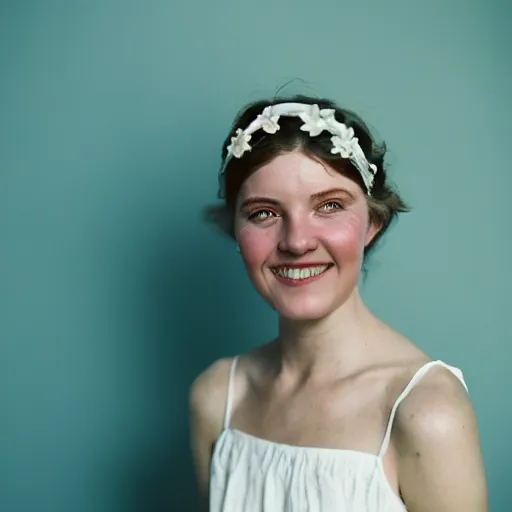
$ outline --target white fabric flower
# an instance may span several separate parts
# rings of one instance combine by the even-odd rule
[[[336,122],[335,117],[335,110],[333,109],[323,109],[320,111],[320,115],[326,122],[328,124],[332,122]]]
[[[354,131],[352,127],[348,127],[344,124],[338,122],[334,120],[334,124],[332,124],[330,128],[334,130],[330,133],[334,133],[344,140],[348,140],[352,141],[354,139],[357,141]]]
[[[300,129],[308,132],[310,136],[318,136],[322,131],[326,129],[326,123],[322,117],[318,105],[314,104],[309,106],[305,112],[299,114],[299,116],[304,123]]]
[[[228,153],[232,154],[234,157],[239,158],[245,153],[245,151],[251,150],[251,146],[247,143],[251,140],[251,135],[239,128],[236,131],[236,136],[231,138],[231,144],[227,148]]]
[[[263,113],[257,116],[257,119],[261,125],[261,127],[266,133],[271,134],[275,134],[280,128],[278,121],[280,117],[279,115],[272,115],[271,107],[266,107],[263,111]]]
[[[334,147],[330,150],[332,154],[340,154],[341,157],[347,159],[352,157],[354,150],[354,146],[353,148],[354,140],[357,144],[357,138],[346,138],[338,136],[334,136],[330,138]]]

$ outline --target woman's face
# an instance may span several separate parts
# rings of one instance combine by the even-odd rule
[[[310,320],[323,318],[343,304],[357,286],[365,247],[376,234],[377,228],[369,224],[368,208],[364,193],[358,185],[325,164],[320,163],[297,151],[278,156],[246,179],[238,195],[235,214],[235,233],[248,274],[257,291],[279,314],[289,319]]]

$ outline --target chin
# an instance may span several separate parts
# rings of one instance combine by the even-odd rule
[[[357,286],[357,280],[349,275],[342,279],[336,279],[328,281],[322,281],[298,287],[289,287],[255,278],[252,282],[256,290],[266,303],[283,318],[294,321],[319,321],[330,316],[348,301]]]
[[[326,300],[326,297],[312,297],[307,299],[303,298],[299,300],[288,299],[286,300],[274,300],[271,304],[273,308],[280,316],[289,320],[298,321],[318,321],[328,316],[337,309],[340,305],[338,301]]]

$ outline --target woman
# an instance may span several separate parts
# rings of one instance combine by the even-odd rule
[[[432,361],[421,350],[373,315],[364,304],[357,289],[363,262],[398,213],[408,210],[386,179],[384,148],[376,146],[362,120],[328,101],[299,96],[286,101],[253,103],[239,114],[223,147],[221,178],[223,206],[210,213],[236,240],[249,277],[258,293],[279,315],[277,338],[248,354],[216,362],[194,381],[190,395],[193,450],[200,489],[211,512],[331,511],[382,512],[483,512],[488,510],[486,485],[477,426],[461,371],[440,361]]]

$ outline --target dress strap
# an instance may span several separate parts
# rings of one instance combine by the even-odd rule
[[[463,375],[460,369],[448,365],[442,361],[436,360],[438,361],[431,361],[422,366],[414,375],[408,384],[398,398],[392,407],[383,442],[379,451],[379,458],[383,457],[387,450],[389,445],[394,418],[398,407],[409,394],[416,385],[426,374],[433,366],[440,366],[444,367],[453,373],[460,381],[466,390],[468,391]]]
[[[239,357],[237,356],[233,358],[230,368],[228,380],[226,404],[224,422],[224,429],[229,428],[232,411],[233,394],[234,382],[234,376],[237,363]]]

